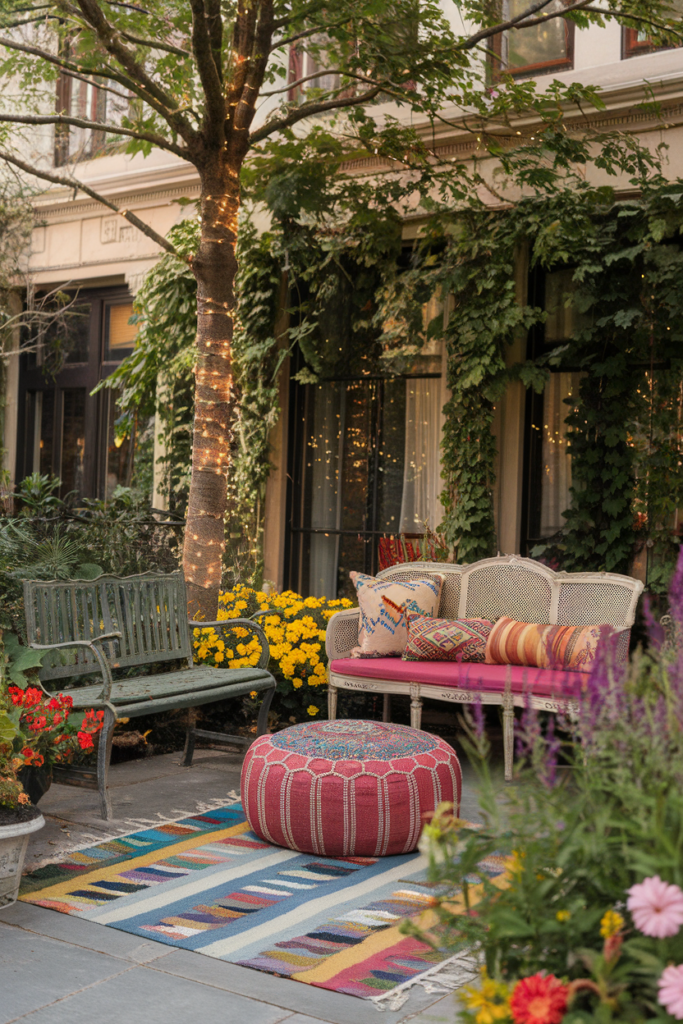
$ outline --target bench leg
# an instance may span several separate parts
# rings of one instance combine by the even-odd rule
[[[194,752],[196,736],[196,732],[197,712],[196,708],[188,708],[187,718],[186,739],[182,764],[185,766],[191,766]]]
[[[111,757],[113,730],[116,723],[116,716],[110,707],[105,707],[103,723],[99,738],[97,766],[97,781],[101,804],[101,814],[103,819],[108,820],[113,817],[108,785],[108,775]]]
[[[421,729],[422,701],[420,698],[420,690],[418,685],[411,684],[410,690],[411,696],[411,706],[410,711],[411,727],[417,729]]]
[[[338,688],[330,683],[328,685],[328,720],[335,720],[337,716],[337,706]]]
[[[275,686],[266,691],[260,708],[257,723],[257,738],[267,733],[268,729],[268,715],[270,707],[275,691]]]
[[[385,693],[383,696],[383,710],[382,721],[386,723],[391,723],[391,694]]]

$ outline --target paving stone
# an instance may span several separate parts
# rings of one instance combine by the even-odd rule
[[[58,1000],[83,987],[100,982],[130,969],[124,961],[93,951],[80,948],[4,924],[0,922],[0,1024],[5,1024],[32,1011]]]
[[[129,967],[121,974],[83,988],[67,997],[19,1018],[22,1024],[99,1024],[183,1024],[198,1020],[203,1024],[277,1024],[292,1015],[274,1006],[248,999],[181,978],[160,974],[143,967]]]

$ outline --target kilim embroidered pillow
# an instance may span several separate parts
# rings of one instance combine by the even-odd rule
[[[519,622],[508,617],[502,617],[494,625],[489,636],[486,648],[486,664],[508,664],[589,672],[595,657],[597,646],[607,627],[599,625],[579,626],[567,626]]]
[[[453,620],[427,617],[408,612],[407,616],[408,628],[408,639],[402,660],[418,661],[484,662],[488,637],[494,624],[490,621],[481,619],[465,619]]]
[[[352,652],[353,657],[372,658],[402,656],[407,642],[407,630],[405,611],[414,611],[422,615],[433,616],[438,612],[444,576],[440,574],[426,574],[423,578],[406,581],[382,580],[357,572],[351,572],[350,577],[356,588],[360,611],[358,645]],[[382,597],[387,597],[390,602],[384,602]]]

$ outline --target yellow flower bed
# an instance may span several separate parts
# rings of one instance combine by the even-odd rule
[[[222,620],[249,618],[258,610],[271,613],[258,619],[264,630],[270,646],[270,670],[278,681],[277,710],[291,720],[319,715],[325,698],[327,660],[324,647],[326,623],[335,612],[353,606],[349,599],[305,598],[291,591],[267,594],[242,585],[236,585],[233,589],[220,594],[217,619]],[[237,668],[258,665],[261,647],[246,627],[236,626],[226,638],[211,627],[194,630],[195,661]]]

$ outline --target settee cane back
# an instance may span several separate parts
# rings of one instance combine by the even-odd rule
[[[610,625],[623,631],[618,638],[616,657],[625,659],[628,653],[629,631],[634,622],[638,600],[644,583],[628,576],[606,572],[588,573],[556,572],[539,562],[519,556],[497,556],[466,565],[430,562],[413,562],[390,567],[377,574],[382,580],[411,581],[439,572],[445,577],[440,600],[439,616],[443,618],[482,618],[494,621],[503,616],[526,622],[566,625]],[[385,695],[384,706],[385,719],[390,713],[390,694],[409,692],[411,697],[411,725],[420,728],[423,701],[424,697],[455,703],[471,703],[476,700],[503,706],[503,724],[506,778],[511,778],[514,716],[514,706],[522,706],[528,698],[534,706],[547,711],[572,711],[572,702],[550,697],[538,697],[511,693],[509,688],[500,692],[482,691],[460,686],[442,687],[352,676],[330,670],[328,710],[330,719],[336,717],[337,692],[339,688]],[[350,658],[358,642],[360,611],[355,608],[338,612],[329,620],[326,636],[326,650],[330,662]]]
[[[167,574],[147,573],[131,577],[101,576],[91,581],[24,581],[24,597],[28,639],[31,647],[45,652],[38,678],[45,693],[69,693],[75,709],[104,709],[104,721],[98,744],[97,781],[104,819],[112,816],[107,782],[113,729],[118,720],[185,708],[189,709],[184,764],[191,765],[196,737],[242,746],[245,738],[196,729],[196,707],[254,691],[265,691],[258,722],[259,736],[267,729],[267,714],[277,682],[268,670],[269,646],[261,625],[249,619],[233,619],[210,622],[188,622],[186,590],[182,572]],[[226,647],[235,642],[235,627],[257,636],[261,650],[258,665],[234,669],[193,664],[193,630],[210,628],[222,633]],[[130,670],[158,666],[156,672],[139,676]],[[168,666],[169,662],[181,663],[182,667]],[[126,675],[115,679],[122,669]],[[86,677],[99,676],[94,682]]]

